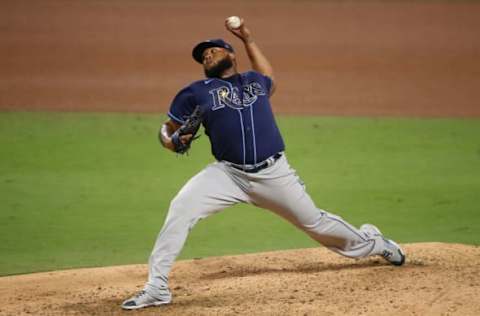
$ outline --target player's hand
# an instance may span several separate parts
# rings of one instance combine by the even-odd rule
[[[241,18],[241,25],[239,28],[235,29],[231,29],[228,25],[227,21],[228,19],[225,20],[225,28],[245,43],[249,43],[253,41],[250,30],[246,27],[245,23],[243,18]]]
[[[188,134],[180,136],[180,140],[183,144],[187,144],[193,136],[192,134]]]
[[[175,151],[175,146],[171,138],[166,131],[164,134],[162,137],[162,130],[164,129],[162,125],[162,128],[159,133],[159,139],[162,145],[166,148],[172,151]],[[185,145],[189,143],[193,136],[193,134],[187,134],[179,137],[180,142]],[[178,129],[178,125],[177,128],[175,129]]]

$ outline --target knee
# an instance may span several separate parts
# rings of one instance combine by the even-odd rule
[[[335,228],[338,224],[338,223],[343,221],[341,217],[331,214],[322,210],[318,210],[317,214],[312,214],[306,218],[305,218],[300,222],[304,230],[313,232],[322,233],[330,233],[335,230]]]
[[[314,229],[318,227],[319,225],[323,224],[325,217],[325,213],[319,210],[315,212],[310,212],[308,215],[306,214],[300,218],[300,221],[302,225],[303,226],[307,229]]]

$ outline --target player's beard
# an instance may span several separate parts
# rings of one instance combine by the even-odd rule
[[[227,70],[233,66],[233,62],[229,56],[226,56],[225,58],[221,60],[215,65],[209,69],[204,68],[204,72],[206,76],[206,77],[211,78],[216,78],[214,77],[220,78],[223,73]]]

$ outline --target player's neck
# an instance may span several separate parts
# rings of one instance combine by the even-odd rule
[[[221,74],[220,78],[222,78],[222,79],[230,77],[236,74],[237,74],[237,72],[236,67],[233,66],[227,69]]]

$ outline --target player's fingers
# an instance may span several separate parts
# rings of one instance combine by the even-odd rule
[[[185,144],[186,143],[194,136],[191,134],[188,134],[180,136],[180,138],[181,142]]]
[[[237,36],[241,36],[241,34],[240,29],[233,29],[228,26],[228,24],[226,24],[226,26],[227,30],[231,32],[232,33]]]
[[[229,29],[233,34],[241,39],[243,39],[244,36],[242,35],[244,35],[242,31],[240,30],[242,29]]]

